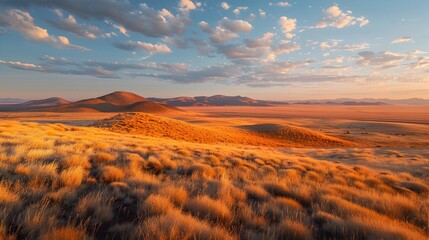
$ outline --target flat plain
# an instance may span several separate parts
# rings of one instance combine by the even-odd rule
[[[100,113],[16,112],[0,113],[0,239],[142,239],[420,239],[427,239],[429,235],[429,108],[425,106],[386,105],[380,106],[344,106],[292,104],[266,107],[183,107],[184,112],[152,114],[140,113]]]

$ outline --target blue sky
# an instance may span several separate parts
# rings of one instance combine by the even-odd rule
[[[190,0],[166,1],[65,0],[61,1],[27,0],[0,0],[0,97],[41,98],[53,96],[59,96],[72,100],[99,95],[118,90],[130,91],[146,96],[164,97],[224,94],[249,96],[254,98],[280,100],[352,97],[356,98],[371,97],[405,98],[416,97],[429,98],[429,31],[426,26],[429,21],[429,1],[424,0],[362,1],[232,1],[198,1]]]

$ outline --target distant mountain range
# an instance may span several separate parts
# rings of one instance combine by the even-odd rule
[[[0,111],[35,111],[58,112],[135,112],[158,113],[162,113],[172,111],[184,111],[176,107],[161,103],[156,103],[136,94],[127,92],[121,92],[117,91],[100,97],[82,100],[75,102],[70,102],[61,98],[56,97],[40,100],[35,100],[17,104],[8,104],[0,105]]]
[[[287,102],[260,100],[239,96],[227,96],[221,95],[189,97],[163,98],[145,98],[134,93],[117,91],[100,97],[71,102],[61,98],[55,97],[39,100],[34,100],[23,102],[19,102],[23,99],[6,98],[0,99],[0,111],[5,112],[30,111],[63,112],[135,112],[158,113],[163,113],[171,111],[184,111],[177,107],[198,106],[268,106],[284,104],[314,104],[335,105],[358,106],[364,106],[394,104],[421,105],[429,105],[429,99],[416,98],[395,100],[389,99],[378,99],[372,98],[356,99],[346,98],[318,100],[292,100]]]
[[[148,99],[157,102],[167,104],[174,106],[180,107],[189,106],[268,106],[278,104],[286,104],[285,102],[281,102],[260,100],[256,100],[251,98],[239,96],[233,96],[215,95],[210,97],[205,96],[187,97],[165,98],[150,98]]]
[[[0,98],[0,104],[16,104],[23,103],[29,101],[28,99],[14,98]]]
[[[402,99],[375,98],[365,98],[361,99],[345,98],[339,98],[337,99],[332,99],[310,100],[289,100],[288,103],[301,104],[326,104],[349,105],[376,105],[391,104],[396,105],[394,104],[415,105],[429,105],[429,99],[416,98]]]

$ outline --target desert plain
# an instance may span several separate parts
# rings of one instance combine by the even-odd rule
[[[364,106],[352,106],[317,104],[290,104],[269,106],[202,106],[180,107],[181,111],[162,111],[154,113],[132,112],[0,112],[0,239],[264,239],[427,239],[429,235],[429,110],[428,106],[384,105]]]

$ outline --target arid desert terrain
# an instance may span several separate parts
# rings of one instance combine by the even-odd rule
[[[72,112],[68,104],[51,111],[17,111],[0,113],[0,239],[288,239],[429,239],[429,106],[396,105],[353,106],[313,104],[298,104],[263,106],[213,106],[163,107],[161,111],[152,111],[160,106],[150,103],[135,104],[125,93],[115,108],[121,110],[109,112],[82,110],[83,106],[105,111],[108,99],[96,108],[88,103],[77,105]],[[92,99],[91,104],[100,104],[99,99]],[[137,108],[127,112],[129,104]],[[140,112],[148,107],[151,111]]]

